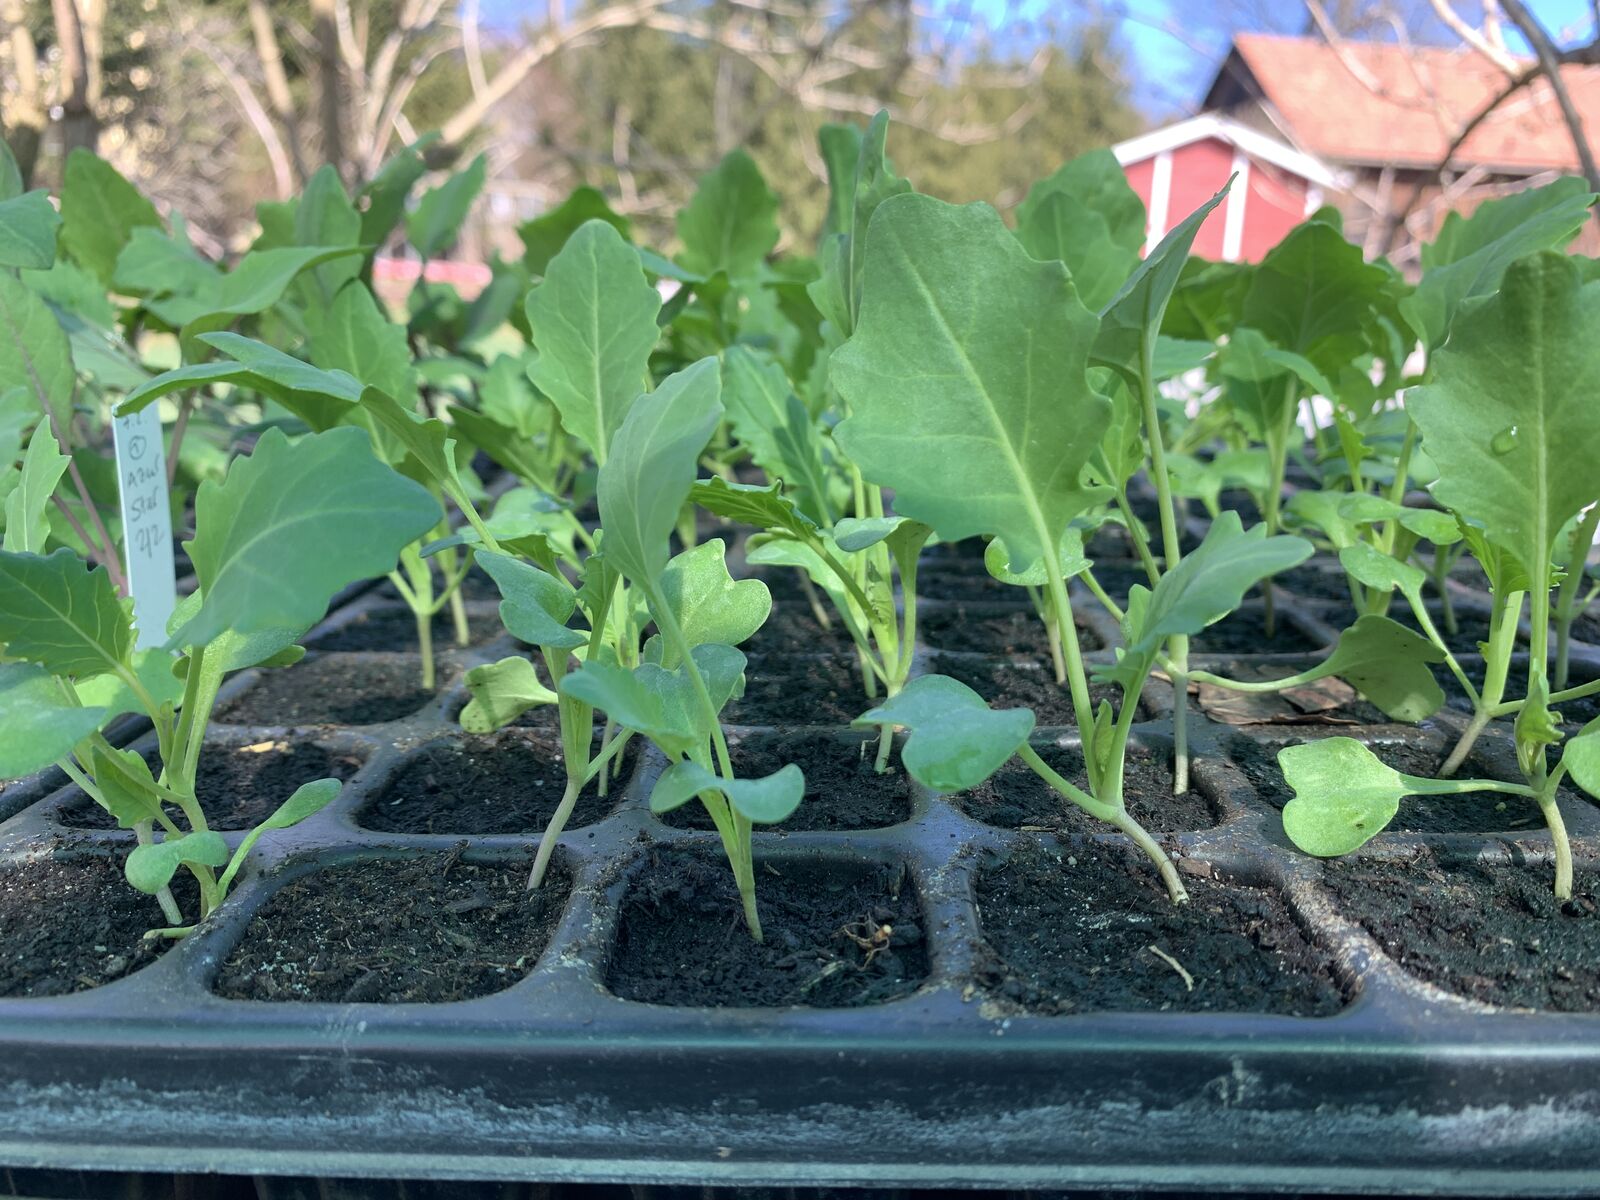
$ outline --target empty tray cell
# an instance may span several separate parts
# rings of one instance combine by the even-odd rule
[[[406,1003],[461,1001],[500,992],[529,974],[547,945],[571,888],[571,877],[558,856],[541,888],[527,891],[528,862],[479,863],[466,860],[459,849],[415,858],[385,858],[319,869],[291,881],[265,901],[222,966],[213,988],[223,997],[241,1000]]]

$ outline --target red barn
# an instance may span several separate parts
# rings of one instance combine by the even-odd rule
[[[1144,202],[1148,213],[1147,252],[1175,225],[1219,190],[1231,175],[1238,175],[1227,199],[1204,223],[1194,243],[1194,253],[1212,260],[1258,261],[1293,227],[1322,205],[1326,191],[1340,189],[1340,179],[1317,159],[1219,114],[1206,114],[1124,141],[1113,148],[1132,186]]]

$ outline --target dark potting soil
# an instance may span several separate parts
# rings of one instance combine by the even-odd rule
[[[292,667],[268,671],[239,698],[222,709],[216,719],[227,723],[262,725],[336,724],[365,725],[397,720],[415,714],[434,699],[434,694],[420,687],[419,659],[408,656],[383,659],[361,658],[332,654],[308,659]]]
[[[327,868],[291,882],[270,898],[246,928],[243,938],[222,965],[214,989],[225,998],[248,1000],[398,1003],[458,1001],[499,992],[529,974],[548,943],[571,887],[570,877],[558,859],[540,889],[526,890],[528,863],[476,864],[462,861],[462,847],[414,859],[387,859]]]
[[[741,646],[747,655],[764,654],[852,653],[854,644],[841,622],[834,618],[830,628],[823,628],[804,600],[775,602],[770,616],[760,629]],[[823,595],[822,600],[825,607],[831,607],[831,602]]]
[[[962,561],[974,563],[978,570],[983,570],[982,564],[987,547],[987,539],[983,537],[970,537],[957,542],[935,542],[928,545],[924,551],[924,560],[938,562]]]
[[[909,819],[912,808],[910,785],[896,755],[890,759],[890,770],[880,774],[875,769],[878,735],[784,734],[754,734],[730,742],[730,754],[736,775],[741,778],[761,778],[792,762],[801,768],[805,777],[805,795],[798,809],[786,820],[774,826],[757,826],[757,831],[848,830],[888,827]],[[710,830],[715,827],[704,807],[695,800],[658,818],[676,828]]]
[[[1124,606],[1130,588],[1136,584],[1147,588],[1151,586],[1147,572],[1137,561],[1115,558],[1095,559],[1091,569],[1095,580],[1111,599]]]
[[[750,568],[746,577],[758,579],[765,583],[775,604],[784,601],[793,601],[801,605],[807,605],[805,593],[798,569],[760,566]],[[821,602],[826,603],[826,597],[818,595]]]
[[[392,833],[513,835],[542,833],[560,803],[566,780],[559,738],[507,729],[490,736],[471,736],[429,744],[411,756],[385,788],[357,813],[356,820],[363,828]],[[634,737],[622,753],[621,775],[610,779],[605,797],[600,795],[597,780],[584,788],[565,828],[574,830],[602,819],[616,806],[632,774],[640,743]]]
[[[1307,653],[1321,649],[1318,641],[1308,636],[1281,611],[1277,613],[1273,635],[1268,637],[1263,610],[1256,608],[1239,609],[1190,639],[1191,653],[1252,655],[1259,654]]]
[[[928,607],[918,613],[919,634],[927,645],[940,650],[989,654],[1049,656],[1049,641],[1044,625],[1032,606],[998,606],[981,603],[958,602],[947,607]],[[1102,640],[1079,619],[1075,622],[1080,649],[1088,651],[1103,648]]]
[[[929,973],[921,911],[912,882],[903,868],[856,863],[755,861],[757,897],[765,941],[757,944],[748,933],[727,861],[685,853],[655,852],[624,898],[618,934],[606,974],[606,986],[620,998],[657,1004],[717,1007],[857,1007],[885,1002],[912,993]]]
[[[1451,795],[1419,795],[1404,797],[1387,831],[1417,833],[1521,833],[1543,829],[1546,824],[1537,806],[1530,799],[1512,794],[1485,791]],[[1280,810],[1292,796],[1276,760],[1277,748],[1246,742],[1236,747],[1233,757],[1262,800]],[[1373,752],[1388,766],[1405,774],[1434,778],[1447,754],[1422,745],[1386,743],[1372,746]],[[1490,778],[1519,783],[1512,772],[1499,771],[1475,753],[1457,773],[1460,778]],[[1564,809],[1585,803],[1582,793],[1564,784],[1557,795]]]
[[[1220,511],[1232,511],[1237,512],[1245,529],[1262,522],[1263,517],[1259,507],[1251,493],[1245,489],[1229,488],[1221,491],[1218,496]]]
[[[1563,902],[1553,897],[1553,866],[1503,863],[1443,863],[1431,849],[1422,849],[1408,862],[1388,862],[1351,858],[1327,862],[1323,879],[1342,912],[1366,928],[1391,958],[1410,974],[1452,993],[1490,1004],[1571,1012],[1600,1012],[1600,900],[1593,870],[1577,869],[1573,898]]]
[[[1076,724],[1069,686],[1056,683],[1048,667],[1037,667],[941,654],[931,662],[931,672],[950,676],[974,689],[994,708],[1028,707],[1033,709],[1038,726],[1064,726]],[[1101,700],[1109,700],[1115,709],[1121,702],[1121,689],[1113,684],[1090,684],[1090,698],[1097,709]],[[1141,699],[1140,717],[1148,717],[1147,707]]]
[[[394,651],[415,652],[418,648],[416,620],[410,609],[400,606],[374,606],[337,627],[306,642],[307,648],[334,651]],[[505,632],[499,619],[494,613],[468,613],[469,645],[476,646],[492,640]],[[457,645],[453,620],[447,608],[432,619],[431,626],[435,652]]]
[[[1019,759],[1013,758],[985,783],[951,798],[958,809],[973,819],[1006,829],[1033,828],[1088,833],[1108,833],[1109,827],[1060,795]],[[1207,799],[1194,785],[1182,796],[1174,796],[1170,751],[1129,746],[1123,777],[1124,799],[1129,812],[1149,833],[1184,832],[1215,827],[1218,817]],[[1051,746],[1036,748],[1046,764],[1071,782],[1087,791],[1088,784],[1080,749]]]
[[[1034,1012],[1155,1011],[1265,1012],[1303,1016],[1326,1016],[1338,1010],[1344,1001],[1326,956],[1308,942],[1280,897],[1270,890],[1199,878],[1184,878],[1191,902],[1180,907],[1171,903],[1151,862],[1121,849],[1090,845],[1070,849],[1052,842],[987,857],[978,874],[975,890],[983,938],[978,957],[979,979],[992,994]]]
[[[1308,599],[1350,602],[1351,595],[1346,575],[1336,559],[1330,560],[1318,557],[1282,572],[1272,577],[1275,584],[1299,597]]]
[[[810,656],[752,655],[746,670],[745,695],[727,704],[722,717],[729,724],[822,726],[847,724],[873,705],[866,697],[858,662],[853,655]]]
[[[1594,605],[1574,619],[1571,625],[1570,635],[1573,639],[1592,645],[1600,645],[1600,612],[1595,611],[1600,605]],[[1551,645],[1555,644],[1554,626],[1552,624]]]
[[[143,940],[146,931],[170,925],[156,899],[133,890],[124,877],[121,858],[39,859],[10,866],[0,872],[0,996],[52,996],[85,990],[116,980],[154,961],[175,943],[169,939]],[[185,871],[173,880],[173,894],[187,920],[198,917],[198,889]]]
[[[983,600],[1005,602],[1014,602],[1027,597],[1024,588],[1004,583],[990,575],[981,563],[958,564],[925,559],[918,569],[917,590],[919,598],[944,602],[951,601]]]
[[[227,831],[252,829],[274,811],[302,784],[325,778],[349,779],[362,765],[361,757],[350,751],[333,751],[312,741],[264,741],[248,746],[204,745],[197,764],[196,797],[211,829]],[[115,818],[86,796],[80,796],[61,810],[60,823],[81,829],[118,829]],[[154,772],[160,772],[159,752],[150,750],[144,756]]]

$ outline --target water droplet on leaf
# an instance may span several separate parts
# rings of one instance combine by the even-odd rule
[[[1518,428],[1515,424],[1501,431],[1491,439],[1491,450],[1498,455],[1503,455],[1512,451],[1517,444]]]

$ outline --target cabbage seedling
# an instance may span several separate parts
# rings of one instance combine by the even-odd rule
[[[233,850],[208,824],[196,792],[197,761],[224,676],[241,668],[289,665],[304,654],[295,641],[321,617],[339,587],[390,569],[401,547],[437,523],[439,508],[427,491],[376,460],[364,431],[346,427],[291,442],[280,430],[267,431],[249,457],[235,460],[223,482],[202,484],[196,502],[197,535],[188,544],[200,587],[175,613],[166,643],[138,651],[130,602],[119,597],[104,566],[92,568],[67,547],[42,555],[40,545],[16,545],[31,521],[8,526],[0,561],[0,638],[7,661],[0,669],[0,777],[14,778],[54,763],[139,840],[124,869],[133,887],[158,897],[171,926],[152,933],[179,938],[194,928],[169,891],[176,871],[189,870],[199,886],[201,919],[221,905],[247,856],[264,832],[293,825],[327,805],[339,792],[338,780],[317,780],[298,789]],[[140,753],[114,748],[101,731],[125,712],[144,714],[154,723],[162,768],[154,774]]]
[[[656,782],[650,801],[653,812],[666,812],[698,797],[713,820],[734,875],[750,934],[761,941],[762,931],[756,901],[751,836],[754,824],[778,823],[790,815],[803,797],[804,777],[793,763],[762,779],[738,779],[734,772],[719,717],[723,706],[742,689],[745,657],[732,643],[752,634],[769,612],[770,598],[762,582],[729,580],[717,541],[670,558],[669,537],[693,483],[698,458],[722,417],[717,361],[708,357],[666,379],[656,391],[637,397],[615,435],[597,485],[606,561],[642,593],[658,632],[646,646],[645,661],[633,669],[591,658],[563,679],[560,692],[604,710],[613,721],[650,739],[672,763]]]

